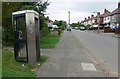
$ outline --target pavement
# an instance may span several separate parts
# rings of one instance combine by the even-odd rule
[[[100,66],[99,68],[99,66],[92,57],[93,56],[90,56],[89,52],[83,45],[72,33],[73,32],[65,31],[62,36],[59,43],[58,43],[54,49],[41,49],[42,56],[43,55],[45,55],[49,57],[49,58],[39,69],[37,73],[37,76],[40,77],[108,77],[108,76]],[[89,66],[87,71],[82,68],[86,66],[82,66],[81,63],[89,63],[93,64],[93,66],[97,69],[95,70],[89,70],[90,68]]]
[[[107,36],[115,37],[116,38],[120,38],[120,35],[119,34],[111,33],[113,32],[105,33],[104,34],[103,30],[100,30],[99,33],[100,34]],[[96,30],[92,30],[89,32],[94,32],[94,33],[98,34],[98,31]]]

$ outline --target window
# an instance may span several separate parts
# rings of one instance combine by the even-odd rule
[[[104,21],[106,21],[106,18],[104,18]]]
[[[113,14],[112,19],[115,19],[115,16]]]

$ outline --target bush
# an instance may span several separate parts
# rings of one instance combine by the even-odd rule
[[[49,29],[47,28],[43,28],[45,29],[40,30],[40,38],[46,37],[49,33]]]
[[[65,27],[64,26],[60,26],[59,29],[64,30],[65,30]]]

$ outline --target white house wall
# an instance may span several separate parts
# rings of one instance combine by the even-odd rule
[[[111,19],[111,16],[106,16],[108,17],[104,17],[104,19],[103,23],[105,24],[110,23]]]
[[[53,23],[54,22],[49,22],[48,25],[48,27],[52,27]]]
[[[93,18],[92,23],[92,24],[96,22],[95,21]]]
[[[91,25],[92,23],[92,21],[88,21],[88,24]]]

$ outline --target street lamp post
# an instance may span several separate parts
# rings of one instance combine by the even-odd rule
[[[97,31],[99,35],[99,29],[100,31],[99,26],[99,16],[97,14],[97,20],[98,26],[98,30]],[[95,13],[100,13],[98,12],[92,12]]]
[[[70,11],[68,11],[68,23],[70,26]]]

